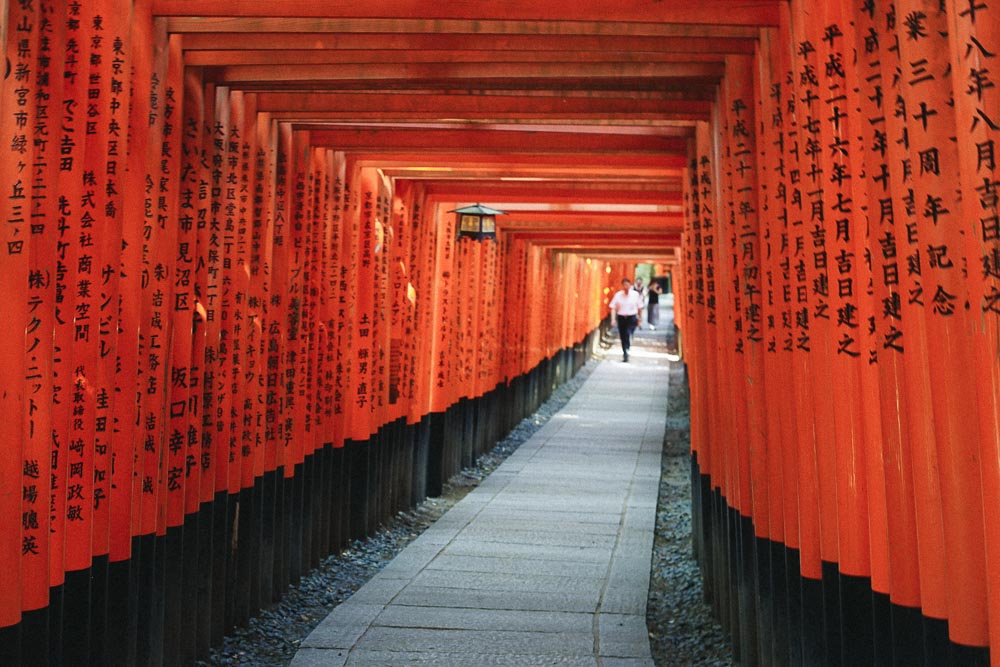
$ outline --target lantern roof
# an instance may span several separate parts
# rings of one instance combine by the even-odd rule
[[[463,214],[488,215],[507,215],[504,211],[497,210],[477,203],[477,204],[456,209],[449,211]]]

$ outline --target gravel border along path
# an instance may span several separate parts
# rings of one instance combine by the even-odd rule
[[[676,362],[671,369],[668,402],[668,419],[662,459],[662,468],[647,610],[647,624],[654,661],[658,667],[690,665],[724,667],[735,665],[730,644],[722,628],[712,616],[710,608],[704,600],[701,574],[692,553],[691,493],[689,397],[682,364]]]

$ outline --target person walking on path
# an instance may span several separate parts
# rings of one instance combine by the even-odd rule
[[[641,327],[641,320],[643,308],[643,298],[641,294],[631,288],[632,284],[628,278],[622,278],[622,289],[615,294],[609,305],[611,314],[615,317],[623,350],[623,362],[629,362],[629,351],[632,333],[636,327]]]
[[[651,282],[648,293],[647,314],[650,329],[655,331],[656,326],[659,322],[659,296],[662,292],[658,282]]]

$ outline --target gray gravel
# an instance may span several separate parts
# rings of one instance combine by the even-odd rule
[[[718,667],[735,665],[730,645],[721,627],[712,616],[710,608],[704,601],[702,582],[698,566],[692,555],[690,465],[690,431],[688,395],[682,364],[675,364],[671,370],[668,410],[670,417],[665,437],[659,498],[651,570],[650,590],[647,605],[647,623],[654,660],[657,666],[701,665]]]
[[[346,551],[326,558],[316,570],[303,577],[299,584],[290,588],[281,602],[260,612],[246,627],[235,630],[203,665],[238,665],[283,666],[290,662],[304,637],[339,603],[349,597],[423,531],[476,486],[569,401],[604,355],[599,349],[596,359],[588,363],[573,379],[559,387],[539,411],[521,421],[510,434],[472,468],[466,469],[451,479],[440,498],[430,498],[411,511],[401,513],[369,538],[353,542]],[[657,666],[703,665],[718,666],[735,665],[728,641],[703,600],[700,573],[692,556],[690,499],[689,419],[688,396],[681,364],[675,364],[671,371],[668,428],[666,435],[648,603],[647,622],[654,660]],[[640,331],[637,345],[663,350],[674,348],[670,325],[654,331]],[[601,346],[610,359],[617,360],[616,338],[608,334]]]

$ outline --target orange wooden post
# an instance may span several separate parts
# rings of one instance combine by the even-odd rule
[[[64,257],[66,276],[64,306],[56,316],[67,325],[56,335],[56,346],[65,360],[65,366],[57,369],[59,384],[65,387],[66,406],[58,426],[62,438],[57,485],[53,483],[53,491],[64,498],[62,572],[82,570],[89,566],[91,558],[93,448],[87,437],[94,431],[87,428],[87,417],[92,417],[94,394],[87,373],[92,370],[95,348],[86,344],[92,326],[96,344],[96,318],[90,314],[94,298],[88,282],[91,278],[94,209],[96,202],[88,207],[84,174],[88,171],[86,120],[81,110],[62,126],[72,160],[61,165],[59,190],[65,195],[61,212],[66,216],[65,241],[67,245]],[[89,64],[90,40],[84,38],[79,52],[72,56],[79,59],[74,80],[64,88],[64,98],[78,98],[86,93]],[[93,17],[88,15],[80,18],[85,30]],[[81,275],[81,256],[86,271]],[[96,195],[91,184],[91,199]],[[94,148],[91,159],[96,161]],[[80,295],[81,280],[84,294]]]
[[[308,345],[310,321],[307,278],[309,270],[308,247],[312,208],[309,196],[310,132],[296,129],[293,124],[288,163],[288,223],[286,230],[288,273],[286,278],[288,306],[288,333],[286,341],[283,385],[285,396],[282,410],[286,425],[286,474],[294,478],[296,504],[300,501],[302,464],[310,446],[307,440],[310,429],[307,420],[308,415],[305,392],[309,372]],[[301,561],[293,561],[294,577],[298,576]]]
[[[186,372],[190,362],[192,319],[186,320],[176,309],[178,280],[181,268],[177,262],[180,228],[177,222],[179,209],[181,141],[184,83],[180,36],[172,36],[169,43],[164,95],[157,113],[162,116],[158,161],[159,168],[155,178],[154,205],[157,226],[164,232],[162,261],[153,267],[154,279],[161,292],[162,304],[159,317],[167,323],[163,331],[165,338],[162,350],[163,369],[160,376],[163,385],[164,423],[161,428],[164,434],[166,489],[165,525],[172,528],[183,525],[186,512],[187,459],[188,393],[186,382],[176,383],[178,369]],[[175,388],[182,389],[176,395]]]
[[[376,433],[391,421],[388,400],[388,374],[391,340],[390,297],[390,261],[391,245],[394,241],[392,211],[392,190],[388,179],[376,170],[376,194],[372,243],[373,251],[375,300],[373,313],[372,364],[372,403],[371,407],[372,433]],[[384,458],[388,461],[391,456],[391,441],[386,441]],[[391,488],[385,488],[379,492],[388,496],[392,492]]]
[[[821,510],[814,426],[813,372],[811,363],[812,335],[812,284],[808,270],[812,257],[808,243],[804,176],[807,141],[799,82],[807,66],[800,52],[801,26],[793,21],[792,7],[782,10],[781,30],[790,37],[779,45],[779,58],[787,69],[782,122],[782,179],[784,184],[783,215],[787,215],[788,245],[787,270],[789,274],[791,330],[785,343],[792,346],[791,365],[795,421],[794,446],[789,449],[784,472],[787,479],[795,480],[797,503],[785,508],[797,517],[798,541],[797,567],[802,578],[799,582],[802,605],[816,603],[814,593],[822,577]],[[818,660],[814,638],[801,642],[802,660]],[[803,608],[803,619],[790,619],[807,639],[810,628],[807,624],[807,609]]]
[[[194,248],[196,258],[193,276],[195,299],[194,311],[195,323],[192,356],[193,367],[197,368],[194,394],[199,406],[200,417],[199,432],[199,463],[201,468],[200,499],[201,503],[210,503],[214,498],[216,489],[217,465],[215,452],[214,401],[212,396],[214,379],[213,357],[217,331],[215,320],[209,321],[210,300],[209,286],[215,264],[210,262],[210,237],[209,228],[212,223],[212,145],[214,102],[214,87],[200,83],[200,74],[188,84],[185,99],[197,96],[198,113],[193,119],[198,129],[189,128],[196,146],[196,153],[192,155],[193,171],[190,176],[195,194],[194,210],[196,235]],[[198,87],[201,91],[196,94],[191,87]]]
[[[1000,229],[998,217],[996,146],[1000,129],[996,116],[988,111],[996,108],[998,97],[995,68],[990,66],[1000,47],[1000,35],[997,30],[998,10],[983,3],[971,4],[950,1],[946,2],[954,104],[957,158],[962,198],[959,211],[960,228],[964,231],[970,308],[967,312],[965,341],[971,346],[974,354],[975,384],[978,390],[978,421],[986,536],[989,629],[992,665],[1000,664],[1000,563],[1000,527],[994,518],[1000,510],[1000,466],[996,463],[1000,448],[1000,367],[996,362],[1000,337]]]
[[[123,12],[119,2],[104,2],[96,8],[93,29],[99,39],[91,44],[99,58],[91,61],[88,93],[88,164],[94,162],[106,181],[99,185],[94,227],[96,240],[92,260],[100,270],[95,308],[97,356],[93,378],[95,388],[93,498],[94,522],[92,530],[92,551],[95,556],[107,556],[110,549],[111,524],[116,521],[127,523],[128,512],[116,513],[111,503],[112,478],[114,465],[112,438],[116,429],[114,403],[119,400],[117,367],[121,301],[117,267],[122,249],[124,218],[123,183],[127,140],[128,105],[124,104],[127,60],[126,41],[130,27],[128,12]],[[90,122],[97,126],[92,134]],[[97,572],[98,582],[103,573]],[[98,93],[96,87],[104,88]]]
[[[349,159],[345,164],[344,189],[344,209],[343,234],[341,240],[341,275],[340,296],[343,313],[344,325],[339,345],[344,353],[343,367],[345,376],[344,412],[345,416],[345,438],[356,442],[365,438],[367,434],[359,435],[358,420],[358,363],[357,358],[358,332],[362,315],[358,299],[362,288],[358,273],[359,259],[360,217],[360,204],[363,194],[357,164]]]
[[[234,206],[234,225],[228,236],[231,246],[233,273],[230,288],[232,299],[233,337],[231,351],[233,358],[233,373],[229,383],[234,399],[231,422],[239,474],[235,484],[231,480],[230,492],[249,489],[255,484],[254,449],[258,435],[255,420],[256,388],[256,348],[252,341],[256,329],[252,303],[253,233],[253,215],[252,196],[255,174],[253,162],[255,134],[256,107],[254,96],[232,93],[232,112],[228,160],[236,165],[226,191],[226,207]],[[244,598],[242,616],[250,615]]]
[[[805,270],[806,289],[809,294],[808,308],[800,311],[800,316],[808,320],[809,339],[800,343],[809,352],[809,371],[819,377],[831,377],[836,346],[831,313],[829,258],[823,219],[825,202],[822,190],[824,173],[819,158],[824,149],[820,129],[825,109],[821,107],[820,72],[823,66],[816,51],[816,40],[822,36],[808,20],[810,9],[793,3],[792,9],[796,39],[796,57],[797,105],[801,178],[800,195],[803,201],[803,237],[800,257]],[[838,560],[837,456],[835,422],[835,398],[830,383],[814,385],[812,393],[816,464],[815,472],[818,488],[821,559],[833,569]],[[811,21],[817,24],[821,20],[813,16]]]
[[[770,603],[770,608],[761,609],[762,661],[788,660],[789,643],[774,641],[788,636],[785,548],[798,546],[797,518],[785,515],[785,496],[791,486],[794,493],[794,479],[784,480],[785,462],[796,443],[790,415],[791,402],[789,392],[794,390],[790,371],[792,366],[790,273],[788,269],[787,191],[782,180],[783,159],[784,75],[786,64],[782,59],[781,36],[777,31],[762,31],[758,59],[757,101],[760,132],[757,138],[760,172],[758,183],[758,207],[760,218],[761,305],[764,352],[764,406],[767,422],[767,526],[758,527],[758,534],[767,538],[766,552],[758,555],[760,561],[769,564],[769,570],[762,573],[763,603]]]
[[[769,478],[769,442],[768,406],[765,400],[767,380],[764,371],[766,351],[764,309],[764,277],[762,269],[765,253],[760,224],[760,203],[758,197],[758,171],[760,167],[758,153],[760,119],[757,98],[759,94],[759,74],[752,59],[737,59],[732,62],[732,73],[741,85],[733,90],[731,126],[732,149],[734,154],[733,178],[740,263],[740,316],[742,320],[742,351],[747,387],[747,421],[750,471],[751,513],[756,537],[767,537],[769,522],[770,491]]]
[[[294,173],[294,156],[291,125],[279,122],[277,130],[274,240],[273,245],[274,274],[271,301],[276,328],[270,344],[275,353],[269,362],[277,371],[274,402],[276,450],[276,463],[282,467],[283,477],[287,480],[294,475],[294,460],[291,441],[294,436],[292,428],[291,413],[288,398],[288,372],[294,373],[293,359],[289,360],[289,350],[293,344],[291,327],[292,309],[289,281],[292,269],[294,249],[292,244]]]
[[[749,660],[759,659],[760,651],[757,633],[759,626],[759,580],[755,566],[760,557],[754,537],[765,537],[768,525],[767,430],[763,366],[765,350],[762,315],[761,262],[761,246],[757,190],[757,137],[758,129],[754,63],[750,57],[727,57],[727,76],[723,83],[719,103],[723,103],[726,181],[730,191],[724,226],[730,258],[731,314],[736,336],[733,342],[733,362],[738,375],[733,378],[735,392],[745,398],[737,404],[735,426],[737,430],[739,498],[735,507],[753,524],[741,526],[740,576],[752,583],[753,596],[741,586],[740,605],[740,652]]]
[[[227,436],[227,448],[230,465],[226,485],[227,492],[231,495],[239,494],[249,457],[244,456],[242,417],[247,386],[243,380],[246,295],[249,278],[246,209],[241,210],[240,197],[241,186],[248,168],[243,149],[246,115],[245,96],[242,91],[230,90],[227,97],[228,115],[226,122],[223,155],[224,164],[222,185],[219,197],[221,212],[220,240],[223,257],[223,286],[221,302],[223,321],[224,346],[220,345],[223,368],[218,384]]]
[[[356,302],[355,320],[356,336],[351,347],[353,359],[352,374],[354,383],[351,398],[355,408],[352,431],[354,440],[365,441],[374,432],[373,425],[372,405],[375,400],[374,381],[374,353],[376,293],[375,224],[379,180],[374,170],[363,167],[360,171],[359,190],[359,205],[356,242],[357,254],[357,267],[355,280]]]
[[[878,481],[873,478],[876,471],[883,472],[884,530],[878,522],[879,513],[873,510],[871,524],[873,588],[881,578],[879,568],[887,569],[890,601],[894,604],[914,610],[920,607],[919,562],[910,453],[907,444],[903,385],[902,347],[892,343],[902,320],[898,305],[902,297],[898,282],[887,284],[886,278],[898,270],[898,234],[892,223],[886,118],[891,102],[884,97],[885,81],[882,59],[890,57],[887,43],[878,37],[882,17],[874,8],[855,13],[855,47],[859,55],[857,67],[860,116],[865,124],[860,136],[863,147],[863,169],[867,177],[860,198],[866,205],[867,235],[866,244],[870,255],[871,295],[875,308],[871,314],[872,354],[877,361],[867,367],[874,371],[879,399],[877,422],[881,449],[871,448],[868,453],[869,505],[878,502]],[[882,567],[875,556],[883,552],[887,563]],[[875,433],[869,423],[865,433]],[[879,544],[886,542],[885,552]],[[897,624],[902,622],[897,611]]]
[[[426,371],[420,369],[426,356],[423,350],[423,341],[420,335],[420,312],[417,307],[418,301],[417,287],[419,274],[418,261],[422,263],[422,247],[424,231],[421,227],[421,214],[423,209],[422,188],[412,184],[404,197],[405,213],[400,217],[403,228],[396,233],[403,235],[406,248],[402,255],[401,278],[399,289],[396,296],[403,311],[403,338],[405,352],[401,391],[403,413],[408,425],[414,426],[427,414],[419,407],[422,381],[426,382]]]
[[[224,201],[222,201],[226,166],[225,146],[229,120],[228,89],[208,85],[205,94],[205,147],[207,163],[206,183],[208,207],[206,225],[199,229],[199,251],[206,264],[202,294],[205,311],[205,345],[203,383],[203,410],[206,440],[211,443],[211,469],[213,473],[209,498],[228,489],[230,460],[228,426],[225,410],[225,392],[219,387],[224,384],[223,372],[229,367],[225,357],[227,346],[222,302],[225,276],[222,233]]]
[[[452,402],[453,392],[451,384],[453,358],[456,351],[453,345],[454,328],[455,324],[454,315],[456,304],[453,281],[456,246],[454,216],[443,211],[443,206],[436,204],[432,212],[434,223],[438,230],[438,241],[436,245],[434,263],[435,268],[432,289],[434,296],[431,311],[434,315],[433,339],[434,343],[431,353],[434,382],[431,393],[431,411],[437,413],[444,412]]]
[[[724,435],[718,431],[722,413],[718,410],[722,376],[720,367],[722,360],[719,354],[718,309],[718,279],[716,268],[718,227],[716,215],[720,201],[715,195],[718,178],[717,162],[708,123],[703,122],[696,125],[696,151],[699,198],[701,244],[704,266],[703,270],[704,284],[698,291],[704,295],[704,319],[702,352],[705,360],[705,369],[703,373],[705,435],[703,469],[710,477],[714,490],[722,489],[724,481]]]
[[[251,199],[252,207],[250,269],[250,288],[248,298],[248,325],[252,327],[250,342],[253,352],[248,351],[253,372],[253,417],[255,429],[253,475],[257,480],[274,469],[268,462],[274,445],[269,417],[268,399],[270,394],[271,369],[269,363],[271,358],[269,329],[272,323],[268,305],[272,287],[274,200],[274,163],[270,130],[272,123],[270,114],[257,112],[255,116],[252,129],[254,135],[251,140],[254,176]],[[265,489],[265,503],[268,496]]]
[[[174,299],[172,308],[177,325],[173,350],[177,372],[171,380],[171,391],[175,397],[171,402],[180,413],[180,401],[184,402],[185,422],[178,416],[175,423],[184,437],[185,499],[185,512],[189,514],[199,510],[202,499],[202,472],[207,463],[203,456],[202,378],[204,359],[204,308],[199,306],[197,283],[199,271],[198,228],[206,223],[207,205],[201,201],[208,196],[201,183],[205,175],[202,166],[204,124],[202,98],[204,91],[199,72],[188,69],[184,74],[181,121],[177,124],[182,143],[181,178],[177,215],[178,237]],[[183,350],[185,339],[189,349]]]
[[[689,146],[689,166],[684,173],[685,229],[682,237],[683,257],[682,271],[683,295],[678,294],[675,284],[675,304],[674,321],[685,337],[684,359],[688,366],[691,404],[691,447],[702,475],[706,475],[708,471],[707,463],[709,446],[707,401],[705,376],[708,362],[705,352],[704,325],[704,235],[702,227],[702,200],[699,186],[698,147],[697,138]]]
[[[975,388],[964,370],[973,364],[972,351],[963,333],[969,291],[958,260],[964,243],[960,220],[956,143],[951,142],[956,129],[949,72],[951,64],[947,33],[949,27],[944,9],[930,10],[917,0],[905,0],[897,5],[903,21],[896,25],[903,71],[900,86],[906,117],[912,192],[908,205],[913,209],[913,227],[908,229],[915,246],[910,266],[921,292],[911,292],[911,299],[922,305],[929,345],[935,349],[926,358],[930,375],[935,440],[940,471],[949,584],[949,636],[957,643],[978,646],[987,645],[986,595],[981,584],[985,576],[982,493],[976,447],[978,414]]]
[[[273,218],[269,202],[271,182],[267,157],[267,135],[265,130],[270,124],[270,116],[258,112],[258,96],[250,95],[245,100],[247,111],[245,146],[248,156],[248,181],[245,192],[241,190],[241,204],[245,206],[248,219],[248,288],[246,296],[246,380],[250,382],[247,411],[244,423],[249,422],[252,440],[251,466],[253,483],[259,483],[265,471],[264,464],[267,438],[266,411],[267,300],[270,292],[270,269],[271,262],[269,238]]]
[[[0,186],[5,194],[0,205],[3,224],[1,232],[3,260],[0,264],[0,293],[11,308],[0,344],[0,405],[9,417],[0,428],[0,445],[6,454],[0,459],[0,519],[6,528],[0,534],[0,588],[11,593],[0,602],[0,628],[12,626],[21,621],[22,601],[21,561],[32,557],[31,549],[24,551],[31,533],[24,534],[17,527],[21,525],[25,430],[24,414],[29,400],[26,393],[25,328],[29,321],[29,307],[23,291],[28,280],[30,263],[30,203],[31,181],[26,174],[33,158],[33,148],[28,140],[27,122],[22,126],[18,120],[21,113],[32,119],[36,111],[27,80],[22,77],[6,76],[0,85],[4,102],[0,124],[4,144],[9,151],[0,165]],[[11,5],[3,19],[10,22],[3,53],[12,67],[18,66],[30,73],[36,53],[36,7]],[[4,649],[14,659],[20,659],[19,652],[12,646]],[[23,39],[34,48],[21,49]]]
[[[412,326],[412,310],[406,297],[413,235],[410,217],[412,186],[408,181],[396,184],[391,203],[391,223],[389,227],[387,267],[388,287],[386,306],[388,310],[389,344],[387,352],[386,399],[388,421],[393,422],[407,414],[407,387],[410,376],[412,332],[408,334],[407,329]]]
[[[430,402],[434,384],[433,328],[436,318],[433,306],[435,295],[432,287],[435,268],[433,260],[435,232],[433,211],[429,211],[423,186],[417,186],[414,193],[411,220],[415,235],[414,244],[410,257],[412,276],[406,297],[414,311],[414,360],[412,405],[409,415],[409,422],[415,423],[431,413],[432,409]]]
[[[737,362],[742,363],[735,350],[739,334],[737,327],[735,272],[738,258],[733,256],[735,241],[732,206],[736,206],[732,198],[732,153],[728,151],[719,157],[719,177],[717,185],[721,204],[717,210],[715,242],[719,261],[716,265],[717,275],[717,303],[719,322],[723,325],[718,331],[717,350],[723,369],[735,369]],[[742,472],[749,472],[748,464],[741,467],[741,457],[749,451],[745,445],[746,429],[741,427],[740,416],[745,417],[745,403],[732,372],[722,372],[718,378],[723,395],[740,397],[729,411],[720,414],[718,426],[724,447],[724,468],[722,493],[729,507],[742,515],[744,495]],[[728,112],[731,96],[721,94],[716,106],[713,131],[721,147],[727,142]],[[729,610],[730,627],[738,633],[738,608],[732,604]]]
[[[125,216],[118,265],[120,275],[119,294],[121,301],[118,318],[117,363],[120,369],[115,379],[116,387],[120,393],[113,404],[113,418],[117,426],[111,436],[111,454],[112,458],[110,503],[116,518],[111,524],[110,545],[111,562],[122,562],[132,557],[132,537],[139,534],[141,488],[136,471],[141,470],[142,452],[140,421],[142,396],[139,392],[139,338],[142,290],[142,225],[139,216]],[[129,89],[148,88],[152,73],[150,53],[152,42],[152,24],[147,5],[135,6],[128,44],[129,77],[122,82],[127,86],[120,96],[125,97]],[[141,211],[144,206],[144,179],[126,177],[128,173],[141,173],[145,171],[148,135],[137,132],[125,146],[128,137],[120,136],[118,146],[119,158],[117,166],[122,185],[122,206],[124,211]],[[122,100],[122,107],[128,115],[120,122],[123,127],[148,124],[149,96],[133,94]]]
[[[865,287],[859,266],[865,259],[856,252],[856,239],[865,233],[858,216],[854,184],[861,176],[853,168],[852,156],[858,149],[854,95],[850,88],[857,75],[850,57],[854,45],[844,34],[850,35],[850,25],[840,17],[840,10],[827,2],[821,11],[810,10],[806,33],[815,47],[818,65],[816,92],[820,98],[812,109],[820,131],[813,137],[819,142],[813,164],[818,173],[808,194],[811,201],[816,265],[828,283],[821,304],[830,308],[821,328],[829,337],[819,355],[830,361],[834,391],[832,395],[834,437],[838,545],[835,559],[840,573],[858,578],[870,576],[867,481],[864,468],[866,440],[863,425],[860,391],[860,365],[867,362],[859,304],[860,294]],[[841,614],[865,600],[853,598],[855,580],[844,579],[841,586]],[[845,659],[850,659],[850,651],[865,649],[862,642],[844,643]],[[844,616],[844,624],[850,624],[854,619]],[[867,631],[872,625],[866,619]]]
[[[317,153],[317,159],[320,163],[320,176],[321,222],[316,234],[318,273],[317,277],[318,303],[317,319],[320,335],[317,345],[317,360],[322,365],[317,377],[319,393],[316,398],[316,409],[319,446],[333,445],[334,390],[333,381],[336,363],[334,338],[335,332],[336,266],[332,240],[335,233],[334,204],[334,187],[335,167],[333,151],[327,148],[320,148]]]
[[[862,98],[860,82],[864,65],[857,59],[851,61],[847,71],[849,78],[859,82],[859,86],[847,86],[847,110],[850,128],[862,128],[852,133],[849,167],[851,175],[851,197],[854,209],[851,238],[846,242],[844,250],[854,254],[854,291],[857,296],[857,326],[853,328],[857,335],[862,354],[854,364],[858,366],[860,396],[880,396],[880,372],[878,366],[878,339],[874,325],[881,312],[874,293],[874,272],[872,262],[872,228],[870,216],[872,209],[869,195],[865,132],[871,126],[870,113],[867,118],[863,107],[871,101]],[[878,647],[890,638],[889,596],[891,589],[890,575],[887,493],[885,479],[881,407],[879,401],[855,400],[855,404],[860,411],[860,421],[856,430],[863,435],[862,446],[853,448],[855,452],[864,451],[865,461],[857,464],[859,474],[866,476],[867,507],[862,509],[862,525],[857,528],[869,542],[871,588],[877,594],[873,599],[875,620],[872,650],[880,655]],[[858,24],[864,20],[845,8],[831,10],[830,23],[835,19],[845,38],[841,53],[856,52],[860,45]],[[862,582],[853,582],[856,592],[867,591]],[[866,629],[861,626],[856,626],[860,632]]]
[[[875,37],[881,42],[880,62],[885,124],[885,137],[874,136],[873,145],[886,147],[885,169],[881,168],[870,177],[884,189],[877,202],[879,219],[878,256],[882,264],[882,271],[874,275],[876,283],[884,291],[883,311],[889,319],[879,331],[883,353],[890,355],[902,355],[898,362],[896,382],[904,398],[899,405],[903,410],[904,420],[900,436],[905,435],[903,456],[909,458],[912,472],[919,564],[920,604],[924,616],[933,619],[947,618],[947,582],[941,494],[937,457],[934,449],[933,416],[926,362],[928,352],[926,330],[921,308],[913,302],[913,296],[920,293],[919,277],[915,280],[908,259],[916,248],[908,231],[912,217],[908,202],[905,166],[909,158],[904,149],[907,132],[901,106],[902,98],[897,72],[902,66],[898,49],[892,48],[896,40],[895,28],[885,20],[879,20]],[[883,376],[883,384],[894,381],[891,377]]]
[[[292,163],[292,202],[290,231],[291,255],[289,285],[291,312],[289,344],[289,365],[286,377],[286,410],[292,421],[290,449],[296,476],[306,473],[301,464],[312,452],[312,429],[308,391],[311,371],[309,342],[313,325],[309,287],[312,265],[310,251],[313,220],[310,132],[295,130],[293,134]],[[304,484],[305,478],[298,478],[297,483]]]
[[[32,198],[29,217],[30,243],[25,246],[28,253],[27,298],[28,307],[23,351],[25,367],[23,458],[20,473],[22,481],[20,499],[21,532],[19,550],[21,558],[22,606],[25,611],[41,609],[49,605],[50,560],[57,560],[61,569],[61,554],[52,559],[50,537],[61,528],[61,520],[51,516],[52,453],[54,416],[53,339],[56,328],[56,291],[59,236],[57,230],[59,191],[57,186],[60,163],[58,145],[52,140],[35,143],[32,155]],[[45,41],[38,42],[32,85],[36,91],[35,131],[56,135],[56,119],[62,106],[63,88],[55,73],[65,59],[65,24],[55,21]],[[0,247],[5,262],[12,259],[15,271],[19,265],[16,258],[10,258],[7,243]],[[62,11],[52,3],[39,3],[39,12]],[[4,173],[4,190],[14,193]],[[16,336],[6,336],[12,345],[19,340]],[[12,442],[4,451],[16,452]],[[0,117],[6,138],[8,127]]]

